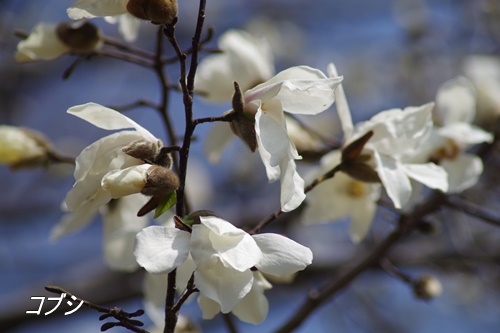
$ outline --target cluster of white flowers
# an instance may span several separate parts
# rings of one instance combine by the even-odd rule
[[[218,162],[224,148],[236,133],[253,151],[257,149],[270,182],[281,181],[280,207],[283,212],[295,211],[306,199],[305,182],[297,169],[296,161],[301,159],[292,131],[301,130],[293,121],[293,115],[316,115],[329,109],[335,101],[344,134],[343,148],[324,155],[320,166],[305,177],[309,183],[344,163],[342,153],[358,140],[370,133],[370,137],[362,148],[363,166],[378,176],[371,179],[347,170],[323,181],[310,192],[301,219],[304,224],[333,221],[348,216],[351,220],[350,238],[358,243],[368,234],[383,188],[397,210],[410,206],[415,187],[424,185],[432,189],[453,193],[461,192],[476,184],[483,170],[482,160],[466,151],[471,145],[493,141],[493,135],[473,124],[479,94],[489,94],[468,79],[461,76],[440,86],[435,102],[379,112],[369,120],[354,125],[342,84],[342,78],[332,63],[327,68],[328,77],[322,71],[306,66],[291,67],[274,75],[273,57],[266,42],[242,31],[231,30],[221,36],[219,46],[223,53],[207,56],[200,64],[194,87],[201,97],[212,102],[229,102],[233,97],[233,108],[227,112],[238,115],[228,123],[217,122],[204,144],[208,160]],[[312,262],[312,251],[284,236],[273,234],[251,235],[219,217],[201,216],[198,223],[185,222],[187,228],[177,228],[171,223],[161,226],[147,226],[149,219],[143,216],[178,187],[178,178],[168,167],[155,159],[163,146],[161,141],[136,122],[116,111],[94,103],[70,107],[69,113],[105,130],[120,130],[93,143],[84,149],[76,159],[75,182],[65,199],[64,210],[68,212],[52,232],[52,238],[56,239],[87,224],[100,210],[104,216],[104,246],[106,260],[112,268],[134,271],[140,265],[152,274],[163,274],[178,270],[178,284],[185,287],[192,275],[199,294],[198,301],[206,320],[220,313],[232,312],[243,321],[257,323],[265,320],[269,305],[263,291],[272,287],[263,274],[282,277],[302,270]],[[88,52],[102,47],[101,32],[84,21],[77,21],[77,26],[40,24],[27,39],[18,43],[17,61],[52,60],[67,52]],[[69,17],[76,20],[100,17],[122,22],[122,30],[127,40],[133,40],[137,34],[138,19],[132,17],[138,2],[131,0],[78,0],[68,10]],[[24,133],[3,126],[0,130],[0,141],[6,137],[20,147],[0,145],[0,163],[15,163],[24,158],[37,158],[45,153],[39,142]],[[139,18],[169,25],[177,13],[177,2],[164,0],[171,16],[168,22],[158,22],[154,14],[147,12]],[[83,33],[89,42],[82,48],[68,40],[68,34]],[[152,196],[147,204],[143,195]]]

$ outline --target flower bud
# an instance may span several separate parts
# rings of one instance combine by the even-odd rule
[[[257,138],[255,130],[255,124],[254,115],[246,111],[243,98],[243,93],[242,93],[238,83],[234,81],[234,92],[232,100],[232,104],[233,110],[230,112],[234,113],[234,118],[230,123],[230,127],[233,133],[237,136],[249,147],[252,152],[255,152],[257,145]]]
[[[416,297],[425,300],[429,300],[436,297],[440,295],[442,291],[442,286],[439,280],[433,276],[429,275],[423,275],[416,280],[413,284],[413,290]]]
[[[122,151],[129,155],[133,157],[141,160],[150,162],[154,161],[161,147],[161,143],[159,140],[155,143],[145,140],[138,140],[131,143],[122,149]]]
[[[61,22],[56,28],[56,34],[60,41],[68,47],[74,52],[85,52],[94,50],[100,42],[101,40],[99,29],[94,25],[86,21],[73,21],[69,22]]]
[[[172,24],[174,20],[177,16],[178,9],[177,0],[129,0],[127,4],[127,11],[134,16],[140,19],[148,20],[155,24],[163,24],[168,25]]]
[[[0,125],[0,164],[4,164],[7,165],[13,169],[36,167],[44,165],[49,160],[49,147],[48,140],[41,134],[30,130],[12,126],[4,125]]]
[[[123,169],[114,170],[109,172],[102,178],[101,187],[105,190],[109,191],[112,197],[116,199],[125,196],[137,193],[141,193],[145,187],[147,182],[147,173],[152,166],[148,164],[142,164],[140,165],[134,166]]]
[[[171,170],[157,165],[152,165],[148,170],[146,179],[146,183],[141,193],[148,196],[155,196],[163,198],[167,197],[169,195],[179,187],[180,181],[177,175]]]

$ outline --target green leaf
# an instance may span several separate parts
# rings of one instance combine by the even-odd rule
[[[167,211],[176,204],[177,200],[177,198],[176,191],[173,191],[171,195],[164,200],[160,202],[158,206],[155,211],[155,215],[154,217],[155,219],[159,217]]]

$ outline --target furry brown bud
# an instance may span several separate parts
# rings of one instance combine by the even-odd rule
[[[230,127],[233,133],[237,136],[250,148],[252,152],[255,152],[257,145],[257,138],[255,130],[255,123],[254,116],[245,110],[245,106],[243,97],[243,93],[242,93],[238,83],[234,81],[234,87],[235,91],[233,95],[232,102],[233,111],[231,111],[234,115],[233,119],[230,123]]]
[[[138,159],[151,162],[154,161],[161,148],[161,142],[159,141],[153,143],[149,141],[143,140],[138,140],[131,143],[122,149],[122,151],[131,156]]]
[[[157,165],[152,165],[148,170],[146,176],[146,183],[141,193],[147,196],[152,196],[164,198],[169,195],[179,187],[180,181],[177,175],[171,170]]]
[[[56,34],[59,39],[74,52],[87,52],[95,49],[101,40],[99,29],[94,25],[86,21],[73,21],[69,22],[61,22],[56,28]]]
[[[154,24],[163,24],[168,25],[172,24],[174,20],[177,16],[178,9],[177,0],[129,0],[127,4],[127,11],[134,16],[138,18],[151,21]]]

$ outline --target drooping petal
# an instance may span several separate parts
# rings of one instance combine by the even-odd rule
[[[259,100],[265,103],[272,99],[280,100],[284,111],[299,114],[309,114],[313,115],[325,110],[333,104],[334,100],[334,89],[342,82],[342,77],[328,78],[320,71],[306,66],[298,66],[284,70],[268,81],[259,85],[252,89],[245,92],[245,102],[248,103],[255,100]]]
[[[336,107],[339,117],[344,135],[345,138],[351,138],[352,134],[354,128],[350,110],[344,90],[342,83],[340,83],[335,91],[335,101]],[[330,63],[327,68],[327,72],[331,78],[340,77],[334,64]]]
[[[259,153],[266,168],[267,175],[270,182],[274,182],[280,178],[280,171],[277,167],[283,163],[283,160],[298,159],[300,158],[294,144],[289,138],[287,134],[285,121],[283,113],[277,107],[274,103],[269,103],[269,109],[262,110],[263,104],[258,110],[255,116],[255,129],[257,137]]]
[[[100,207],[111,200],[109,193],[100,189],[94,195],[94,196],[83,202],[78,209],[65,215],[57,225],[53,227],[50,236],[51,240],[56,240],[69,233],[81,228],[90,222],[92,218],[96,215]]]
[[[449,184],[448,193],[459,193],[475,185],[478,181],[483,171],[483,163],[481,159],[475,155],[463,153],[453,159],[443,159],[440,164],[445,169],[448,174],[448,180]]]
[[[206,297],[202,294],[201,293],[198,297],[197,301],[202,311],[202,318],[206,320],[209,320],[214,318],[221,310],[221,308],[219,304],[211,299],[207,297]]]
[[[446,172],[442,167],[437,165],[433,163],[428,163],[424,164],[403,164],[399,166],[405,172],[407,176],[425,185],[430,188],[440,190],[444,192],[448,191],[448,176]]]
[[[471,82],[464,77],[459,77],[446,82],[439,87],[436,97],[436,106],[439,122],[443,127],[454,123],[461,122],[469,123],[474,120],[476,111],[476,97],[475,90]]]
[[[20,41],[17,46],[17,52],[15,57],[16,61],[21,63],[25,62],[41,60],[52,60],[57,58],[63,54],[69,52],[69,48],[60,41],[56,34],[56,25],[51,23],[39,23],[30,34],[27,39]]]
[[[312,259],[313,255],[310,249],[286,237],[276,234],[267,233],[252,236],[262,251],[263,255],[262,260],[255,266],[261,271],[268,274],[279,276],[287,275],[302,270],[312,263]]]
[[[242,230],[235,227],[230,223],[219,218],[215,217],[200,217],[201,224],[193,226],[191,241],[191,253],[195,262],[198,266],[203,265],[209,262],[213,263],[214,256],[222,262],[224,266],[240,271],[244,271],[254,266],[261,259],[262,254],[259,248],[251,236]]]
[[[209,267],[199,266],[195,272],[195,283],[201,294],[202,294],[216,302],[221,306],[221,313],[229,313],[237,303],[251,290],[253,282],[253,275],[250,269],[241,272],[236,270],[231,267],[227,267],[221,262],[217,260],[217,263]]]
[[[116,130],[129,128],[133,128],[143,136],[147,141],[154,142],[158,141],[151,133],[133,120],[114,110],[95,103],[86,103],[86,104],[74,106],[68,109],[67,113],[74,115],[100,128],[108,130]]]
[[[205,154],[210,162],[215,164],[219,162],[223,153],[224,149],[228,146],[232,139],[233,135],[228,124],[224,122],[215,122],[209,132],[206,138],[204,146],[204,150]]]
[[[123,15],[119,16],[119,32],[124,39],[128,42],[132,42],[136,41],[139,33],[140,20],[128,13]]]
[[[281,210],[284,212],[289,212],[299,207],[302,203],[306,197],[304,190],[304,181],[297,171],[296,169],[296,165],[294,160],[284,160],[280,166],[281,175],[280,180],[281,185],[280,198]]]
[[[359,207],[350,211],[351,215],[350,234],[351,239],[354,243],[358,243],[363,240],[366,236],[369,230],[376,213],[377,207],[376,200],[373,201],[365,200],[359,203]],[[369,186],[374,186],[372,185],[366,185]]]
[[[254,280],[252,288],[250,292],[233,308],[232,313],[242,321],[254,324],[259,324],[266,318],[269,307],[269,303],[263,292],[273,286],[262,276],[261,272],[254,272]]]
[[[189,252],[190,233],[175,228],[158,226],[151,226],[144,229],[137,234],[137,245],[134,253],[139,264],[151,273],[169,273],[187,259]]]
[[[398,161],[392,158],[384,156],[375,151],[374,156],[377,166],[377,172],[388,195],[393,202],[395,207],[399,209],[403,207],[409,200],[411,196],[412,190],[410,181],[404,170],[402,170]]]
[[[456,142],[463,145],[476,144],[493,141],[493,135],[479,127],[468,123],[463,122],[461,123],[453,123],[444,127],[438,129],[439,135],[452,139]]]
[[[106,262],[111,269],[123,271],[133,271],[139,267],[134,254],[134,250],[136,242],[136,234],[147,225],[148,219],[146,216],[138,217],[137,213],[146,201],[144,196],[140,195],[132,195],[115,201],[108,205],[103,215],[103,222],[104,230],[103,243],[104,257]]]
[[[70,18],[76,20],[78,19],[89,18],[111,16],[119,15],[127,13],[126,7],[129,0],[79,0],[74,3],[67,9],[67,13]]]

